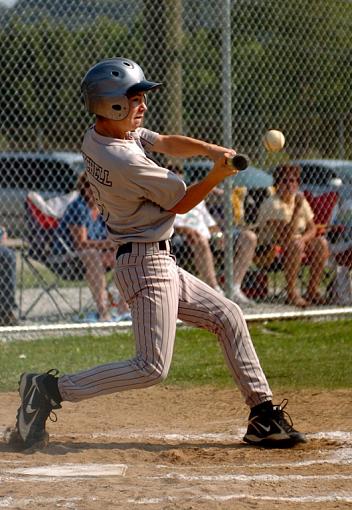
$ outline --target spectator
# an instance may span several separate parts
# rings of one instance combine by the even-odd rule
[[[217,280],[214,258],[210,245],[215,245],[215,249],[223,254],[223,234],[219,226],[209,211],[205,202],[204,200],[186,214],[177,214],[174,225],[175,232],[184,235],[187,243],[192,250],[194,257],[193,261],[197,272],[200,278],[213,288],[219,291],[223,292]],[[253,304],[240,289],[245,275],[252,261],[257,243],[257,238],[255,233],[247,229],[242,229],[235,227],[233,232],[234,248],[234,272],[233,276],[234,288],[233,299],[236,303],[244,305]],[[182,177],[183,173],[181,167],[168,163],[167,168],[173,171]],[[211,195],[221,196],[222,189],[217,188],[213,188]]]
[[[324,300],[318,290],[325,264],[329,256],[328,243],[324,237],[318,236],[313,213],[308,203],[302,194],[298,192],[300,176],[300,166],[283,165],[276,168],[274,174],[274,181],[275,193],[264,201],[259,209],[257,222],[258,230],[258,253],[266,253],[275,245],[280,245],[283,250],[283,263],[287,286],[287,302],[301,308],[312,304],[323,304]],[[305,262],[310,265],[310,276],[306,295],[302,297],[297,287],[298,274],[305,256]]]
[[[234,267],[233,271],[234,287],[234,301],[241,304],[253,304],[241,290],[242,283],[247,272],[253,260],[257,244],[257,236],[255,232],[247,228],[235,229],[234,234],[235,243],[234,248]]]
[[[0,228],[0,326],[8,326],[17,324],[17,319],[14,313],[14,310],[16,306],[15,298],[16,284],[16,255],[14,251],[6,246],[7,236],[6,230],[2,225]]]
[[[185,237],[187,245],[191,250],[193,254],[193,260],[197,273],[202,280],[216,290],[222,292],[217,279],[214,260],[210,245],[210,240],[214,231],[221,236],[221,233],[218,228],[215,221],[207,209],[204,200],[187,213],[183,214],[177,214],[174,225],[175,229],[175,233],[180,234]]]
[[[59,225],[57,235],[57,240],[54,251],[58,254],[67,252],[67,249],[77,252],[82,263],[87,281],[97,307],[98,318],[103,321],[111,320],[110,305],[105,275],[108,270],[114,267],[115,259],[115,249],[113,243],[108,240],[104,221],[96,205],[90,185],[85,173],[78,178],[77,187],[80,196],[69,204]],[[127,312],[128,308],[126,303],[121,302],[119,313]]]

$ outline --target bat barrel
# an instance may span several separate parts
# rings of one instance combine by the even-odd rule
[[[227,163],[237,170],[241,171],[246,169],[248,166],[250,161],[248,156],[244,154],[237,154],[233,157],[227,159]]]

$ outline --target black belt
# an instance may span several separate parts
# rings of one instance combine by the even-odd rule
[[[116,258],[117,258],[121,255],[129,253],[132,253],[132,249],[133,243],[131,242],[127,242],[119,247],[116,254]],[[161,250],[167,250],[168,248],[168,241],[164,240],[162,240],[158,242],[159,248]]]

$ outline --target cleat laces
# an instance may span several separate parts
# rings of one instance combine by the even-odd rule
[[[283,399],[281,403],[277,406],[273,406],[273,410],[275,417],[275,418],[280,426],[288,433],[295,432],[295,430],[293,427],[293,422],[290,416],[286,410],[285,412],[285,407],[286,407],[288,403],[288,399]]]

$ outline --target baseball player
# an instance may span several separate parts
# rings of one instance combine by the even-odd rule
[[[273,405],[271,391],[258,359],[241,310],[237,305],[197,278],[178,267],[170,250],[170,239],[176,214],[187,212],[204,199],[213,188],[235,171],[226,160],[236,154],[234,150],[179,135],[162,135],[143,128],[142,123],[146,109],[146,93],[162,85],[145,79],[142,69],[134,62],[125,58],[114,58],[100,61],[88,71],[82,82],[82,90],[87,110],[96,116],[95,125],[89,128],[85,134],[82,149],[87,172],[94,195],[107,226],[110,238],[117,246],[115,282],[121,294],[130,306],[137,354],[131,359],[112,362],[75,373],[58,376],[57,370],[42,374],[25,372],[20,378],[19,391],[21,403],[17,413],[16,430],[25,448],[41,442],[47,437],[45,424],[52,410],[60,408],[62,401],[74,402],[115,392],[148,387],[165,380],[170,367],[178,318],[190,325],[206,329],[217,335],[230,372],[250,409],[248,428],[243,440],[249,443],[269,447],[289,447],[306,440],[304,435],[294,429],[284,410],[285,405]],[[166,154],[172,157],[206,156],[214,161],[214,166],[205,178],[187,188],[182,179],[167,169],[159,166],[147,156],[145,150]]]

